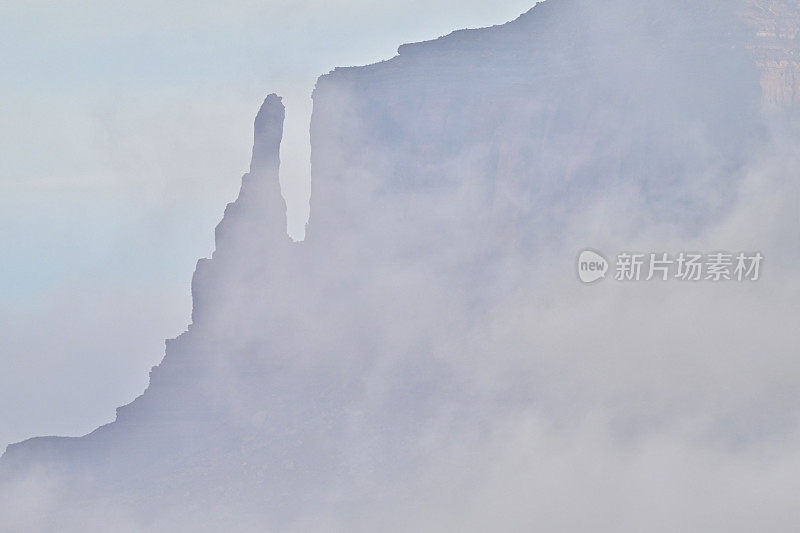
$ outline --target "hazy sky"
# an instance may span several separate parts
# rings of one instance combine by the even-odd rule
[[[181,333],[190,317],[189,283],[196,259],[212,253],[214,228],[226,204],[235,198],[252,146],[252,120],[266,93],[280,92],[288,109],[281,178],[298,235],[308,192],[305,139],[311,92],[316,77],[338,66],[366,64],[394,56],[398,44],[434,38],[460,28],[493,25],[513,19],[536,3],[532,0],[436,0],[397,2],[368,2],[359,0],[299,1],[145,2],[102,1],[24,2],[0,1],[0,190],[0,296],[0,446],[38,434],[82,434],[113,418],[115,406],[128,402],[146,387],[148,369],[162,358],[164,339]]]

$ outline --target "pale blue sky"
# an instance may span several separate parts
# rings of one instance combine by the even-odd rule
[[[253,118],[265,94],[279,91],[288,107],[283,178],[284,191],[300,225],[307,194],[305,134],[310,107],[310,92],[316,77],[338,66],[365,64],[394,56],[398,44],[434,38],[459,28],[485,26],[509,21],[533,6],[535,0],[434,0],[398,2],[330,1],[127,2],[115,1],[0,1],[0,242],[3,252],[0,273],[0,446],[38,434],[82,434],[113,418],[115,407],[131,400],[146,387],[148,369],[162,358],[164,338],[177,336],[188,324],[190,308],[189,284],[196,259],[211,254],[213,230],[227,202],[232,201],[249,162]]]

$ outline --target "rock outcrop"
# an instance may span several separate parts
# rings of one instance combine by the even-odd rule
[[[795,0],[747,0],[742,10],[743,19],[747,22],[754,35],[748,46],[753,52],[761,73],[761,83],[765,104],[772,109],[797,108],[800,98],[800,4]]]

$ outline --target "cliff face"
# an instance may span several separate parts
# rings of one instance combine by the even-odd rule
[[[582,201],[609,187],[634,187],[655,217],[665,223],[701,223],[724,206],[710,204],[701,189],[718,187],[722,195],[749,157],[761,131],[759,73],[745,45],[751,37],[730,5],[713,2],[681,2],[660,6],[649,3],[618,1],[610,4],[563,0],[541,4],[515,21],[499,27],[456,32],[437,41],[401,46],[397,57],[370,67],[338,69],[318,80],[312,126],[314,172],[326,173],[313,179],[310,239],[340,231],[340,217],[354,217],[385,199],[396,205],[398,197],[408,199],[407,215],[427,219],[432,227],[460,225],[468,235],[494,234],[520,244],[559,238],[557,214],[582,210]],[[430,197],[466,187],[474,208],[460,220],[438,218],[457,214],[433,210],[416,196]],[[407,226],[386,221],[379,229],[400,232]],[[403,235],[417,246],[419,235]],[[381,210],[387,217],[398,209]],[[364,207],[365,190],[371,193]]]
[[[795,0],[747,0],[742,10],[742,16],[755,36],[748,45],[753,52],[761,73],[761,82],[765,103],[772,108],[795,107],[800,99],[800,4]]]
[[[434,41],[401,46],[397,57],[375,65],[334,70],[317,81],[312,122],[312,207],[306,243],[291,243],[285,232],[285,207],[277,182],[284,110],[279,96],[269,95],[257,115],[251,169],[216,231],[216,252],[198,263],[192,284],[193,314],[189,330],[166,344],[166,358],[152,370],[149,389],[132,403],[119,409],[116,421],[79,439],[39,438],[9,446],[0,466],[8,487],[37,469],[63,481],[54,501],[107,502],[159,527],[188,508],[202,508],[221,522],[203,522],[205,528],[267,515],[277,529],[296,523],[310,508],[372,514],[376,521],[388,508],[423,505],[419,481],[451,461],[461,477],[450,486],[446,478],[430,505],[443,504],[448,490],[471,484],[471,458],[484,453],[496,421],[536,408],[550,420],[582,416],[596,405],[605,405],[625,432],[637,433],[645,416],[658,428],[695,413],[680,393],[684,380],[661,389],[659,376],[633,358],[621,384],[604,388],[586,377],[583,366],[558,369],[556,359],[578,360],[569,347],[575,334],[550,285],[575,282],[555,265],[571,264],[577,234],[623,245],[666,226],[676,236],[695,236],[731,207],[736,188],[765,140],[762,101],[783,105],[796,98],[793,51],[795,3],[748,2],[746,17],[726,2],[688,0],[676,2],[549,0],[504,26],[457,32]],[[611,366],[624,347],[597,335],[600,361]],[[537,305],[548,311],[537,318],[561,332],[559,339],[547,341],[548,329],[521,322]],[[56,503],[40,514],[45,527],[76,517]],[[665,348],[644,361],[657,366],[681,351]],[[742,405],[720,406],[712,416],[723,420]],[[725,327],[708,326],[712,349]],[[608,314],[596,301],[593,320]],[[736,388],[724,381],[721,392]]]

